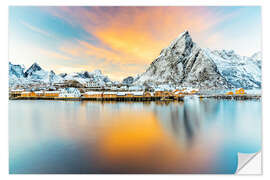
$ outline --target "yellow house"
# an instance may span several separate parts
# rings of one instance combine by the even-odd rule
[[[176,93],[181,91],[179,89],[175,89],[173,92],[174,95]]]
[[[198,90],[193,90],[189,93],[194,94],[195,94],[199,92]]]
[[[134,97],[133,93],[131,92],[126,92],[125,95],[125,97]]]
[[[163,98],[164,97],[172,96],[171,92],[167,91],[163,91],[162,94]]]
[[[47,97],[58,97],[59,95],[59,91],[45,91],[44,96]]]
[[[144,92],[142,91],[136,91],[132,93],[133,95],[133,97],[135,97],[139,98],[144,96]]]
[[[236,90],[235,94],[246,94],[244,89],[243,88],[239,88],[241,89]]]
[[[231,95],[235,94],[231,91],[230,91],[225,94],[227,95]]]
[[[23,97],[35,97],[37,95],[33,92],[22,92],[21,95]]]
[[[44,96],[44,92],[42,91],[35,91],[34,94],[35,92],[35,96],[40,97]]]
[[[151,97],[151,93],[146,91],[145,93],[144,91],[144,97]]]
[[[179,96],[183,96],[185,94],[181,91],[178,91],[174,93],[174,96],[179,97]]]
[[[159,97],[161,97],[163,93],[163,91],[155,91],[154,94],[154,96]]]
[[[10,91],[10,95],[13,97],[21,96],[22,92],[24,92],[24,90],[22,89],[15,89],[17,90],[12,90]]]
[[[103,94],[103,98],[116,98],[117,96],[117,92],[104,92]]]
[[[103,96],[103,92],[97,91],[90,91],[85,93],[84,92],[83,97],[88,98],[102,98]]]

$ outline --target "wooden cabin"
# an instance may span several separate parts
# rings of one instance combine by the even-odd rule
[[[22,92],[21,95],[21,97],[36,97],[36,94],[33,92]]]
[[[111,92],[104,92],[103,94],[103,98],[117,98],[117,92],[113,92],[109,91]]]
[[[133,92],[125,92],[125,97],[134,97],[134,96]]]
[[[231,91],[230,91],[225,94],[227,95],[231,95],[235,94]]]
[[[117,92],[117,97],[125,97],[126,93],[127,92]]]
[[[162,93],[162,97],[167,97],[172,96],[172,93],[168,91],[163,91]]]
[[[146,97],[151,97],[152,96],[151,93],[146,91],[147,92],[144,92],[143,96]]]
[[[158,97],[162,97],[163,91],[155,91],[154,94],[154,96]]]
[[[103,92],[99,91],[87,91],[89,92],[85,92],[83,95],[83,97],[88,98],[103,98]]]
[[[36,96],[36,97],[40,97],[44,96],[44,92],[42,91],[36,91],[34,92]]]
[[[173,95],[177,97],[179,97],[184,96],[184,95],[183,91],[176,91],[178,92],[174,92]]]
[[[10,93],[11,98],[12,97],[16,97],[21,96],[22,92],[24,92],[24,90],[22,89],[17,89],[15,90],[11,90]]]
[[[45,97],[59,97],[59,91],[45,91],[44,94]]]
[[[135,97],[139,98],[144,96],[144,92],[142,91],[137,91],[133,92],[133,97]]]
[[[192,94],[196,94],[200,92],[197,90],[193,90],[189,92]]]
[[[243,88],[241,88],[237,90],[236,89],[235,94],[246,94]]]

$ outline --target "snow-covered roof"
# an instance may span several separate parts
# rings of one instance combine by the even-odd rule
[[[143,96],[144,92],[142,91],[136,91],[131,93],[134,95],[137,96]]]
[[[16,90],[11,90],[11,92],[21,92],[25,90],[22,89],[14,89]]]
[[[107,95],[112,94],[117,94],[117,92],[105,91],[107,92],[102,93]]]
[[[155,92],[158,91],[164,91],[164,89],[158,88],[157,89],[156,87]]]
[[[52,94],[59,93],[59,91],[45,91],[46,94]]]
[[[117,92],[117,95],[120,96],[125,96],[127,92]]]
[[[181,91],[174,91],[176,92],[172,92],[175,94],[184,93]]]
[[[36,94],[43,94],[43,91],[35,91]]]
[[[96,95],[104,93],[100,91],[87,91],[89,92],[85,92],[85,94],[90,95]]]
[[[138,90],[136,91],[143,89],[141,86],[131,86],[130,85],[129,90]]]

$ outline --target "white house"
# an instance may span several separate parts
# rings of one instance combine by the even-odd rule
[[[64,88],[66,89],[61,89],[60,92],[59,97],[80,97],[81,95],[80,91],[76,88]]]

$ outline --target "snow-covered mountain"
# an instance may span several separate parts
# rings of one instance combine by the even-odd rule
[[[238,88],[242,87],[243,88],[248,89],[257,88],[261,88],[261,60],[260,53],[256,53],[251,57],[240,56],[234,53],[236,52],[232,51],[226,51],[224,50],[220,51],[214,50],[216,51],[211,51],[208,49],[204,50],[208,55],[215,63],[216,64],[218,69],[221,74],[233,87]]]
[[[160,54],[151,64],[146,71],[135,80],[134,84],[147,84],[153,86],[164,84],[205,89],[217,89],[240,88],[238,87],[247,88],[261,88],[261,77],[260,58],[259,53],[251,57],[245,57],[237,55],[232,51],[211,51],[207,49],[200,48],[197,44],[193,42],[191,37],[188,31],[185,31],[178,37],[166,48],[162,50]]]
[[[57,75],[52,71],[47,71],[43,69],[36,63],[35,63],[25,71],[24,76],[28,82],[33,84],[42,83],[48,84],[55,83],[63,82],[63,81],[62,77]]]
[[[75,80],[81,83],[82,84],[84,84],[88,82],[92,82],[92,83],[100,86],[104,86],[107,83],[112,81],[106,76],[104,76],[100,70],[96,70],[92,72],[90,72],[86,71],[70,73],[71,74],[66,74],[64,77],[65,80]]]
[[[161,51],[160,55],[153,61],[144,73],[133,77],[128,77],[123,80],[122,84],[140,87],[144,86],[145,87],[159,87],[163,86],[170,87],[180,87],[178,86],[204,89],[214,89],[243,88],[248,89],[261,88],[261,53],[259,52],[249,57],[237,55],[234,51],[218,50],[212,51],[208,49],[200,48],[197,44],[193,42],[188,30],[180,34],[175,40],[171,42],[169,46]],[[97,86],[104,86],[118,83],[112,81],[99,70],[91,72],[86,71],[70,73],[62,73],[57,75],[52,71],[47,71],[43,69],[36,63],[35,63],[25,71],[24,66],[9,63],[9,83],[10,87],[14,87],[18,85],[41,84],[47,84],[51,85],[55,83],[60,83],[72,80],[76,80],[83,85],[90,83],[90,85]]]
[[[25,67],[22,65],[16,65],[9,62],[9,86],[14,86],[18,84],[24,84],[25,82],[24,73]]]
[[[32,84],[30,85],[37,84],[44,84],[51,85],[55,83],[63,83],[70,80],[75,80],[82,84],[86,84],[87,82],[91,82],[95,84],[100,86],[104,85],[109,82],[111,82],[109,78],[106,76],[104,76],[100,70],[96,70],[92,72],[85,71],[81,72],[76,72],[68,74],[66,73],[62,73],[58,75],[55,74],[54,71],[47,71],[43,69],[36,63],[35,63],[29,67],[25,72],[25,70],[24,66],[12,64],[13,63],[9,62],[9,86],[11,87],[15,87],[18,85],[26,86]]]
[[[134,82],[134,78],[132,76],[128,76],[128,77],[123,79],[122,83],[126,85],[130,85]]]

